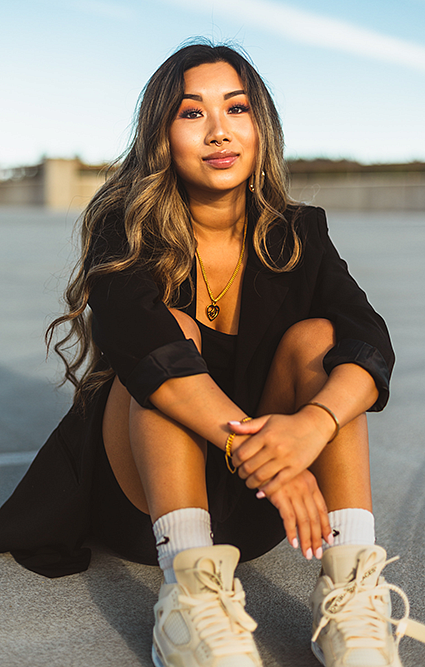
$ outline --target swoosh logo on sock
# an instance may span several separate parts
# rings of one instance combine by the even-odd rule
[[[168,544],[170,542],[170,538],[167,536],[165,536],[161,542],[156,543],[156,547],[162,546]]]

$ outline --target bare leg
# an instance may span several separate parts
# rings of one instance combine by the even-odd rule
[[[148,410],[140,407],[116,377],[106,405],[103,423],[103,438],[107,455],[117,480],[123,491],[134,505],[143,512],[150,514],[153,522],[162,515],[177,509],[188,507],[197,507],[208,510],[205,475],[206,441],[195,433],[187,429],[157,410]],[[200,333],[192,319],[178,311],[172,311],[187,338],[192,338],[200,349]]]
[[[297,323],[284,335],[276,352],[259,408],[259,414],[279,413],[291,414],[314,397],[328,380],[322,364],[323,357],[334,344],[334,331],[331,322],[321,319],[311,319]],[[372,510],[367,423],[364,414],[343,427],[333,442],[329,443],[311,467],[330,511],[351,507]]]

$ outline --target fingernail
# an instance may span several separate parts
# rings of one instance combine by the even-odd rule
[[[322,558],[323,552],[322,547],[319,547],[315,552],[315,557],[320,560]]]
[[[256,493],[256,497],[259,499],[261,499],[266,498],[266,494],[261,490],[260,490]]]
[[[332,531],[328,536],[326,541],[331,547],[334,543],[334,537]]]
[[[291,543],[293,548],[296,549],[298,549],[299,544],[297,538],[294,538]]]
[[[311,548],[309,548],[306,552],[305,557],[307,560],[311,560],[313,556],[313,553]]]
[[[234,420],[235,421],[230,421],[229,420],[228,425],[234,426],[238,426],[242,423],[240,421]]]

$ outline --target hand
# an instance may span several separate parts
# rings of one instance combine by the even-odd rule
[[[332,429],[332,424],[326,424],[324,429],[316,408],[311,413],[307,408],[293,415],[269,415],[257,418],[245,423],[233,422],[228,423],[236,434],[245,436],[244,441],[239,446],[237,437],[234,441],[232,460],[238,471],[240,478],[245,479],[248,488],[261,488],[269,497],[282,486],[287,484],[313,463],[327,443]],[[326,431],[326,426],[330,426],[329,432]],[[246,440],[248,434],[252,435]]]
[[[267,496],[262,490],[256,496],[260,498],[267,497],[278,510],[283,521],[288,541],[294,548],[298,548],[297,531],[303,555],[309,560],[315,555],[318,559],[322,557],[322,536],[329,544],[333,544],[333,537],[328,518],[328,513],[325,501],[320,491],[314,476],[310,471],[305,470],[289,482]]]

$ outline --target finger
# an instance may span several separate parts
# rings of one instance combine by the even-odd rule
[[[329,521],[328,509],[323,495],[320,490],[315,477],[310,471],[305,471],[304,475],[307,477],[308,483],[312,498],[318,511],[322,538],[332,546],[334,540],[332,530]]]
[[[261,430],[269,418],[269,416],[267,415],[244,422],[236,421],[229,421],[228,424],[231,429],[237,434],[242,435],[250,434],[254,434]]]
[[[274,500],[270,499],[279,511],[279,513],[283,521],[287,539],[290,544],[296,549],[299,545],[297,537],[296,515],[295,514],[292,503],[287,496],[276,498],[280,494],[275,494]]]
[[[282,466],[268,449],[264,446],[249,458],[245,460],[239,467],[239,472],[242,479],[247,479],[251,476],[255,477],[254,482],[257,482],[253,486],[258,486],[267,482],[278,473]]]
[[[316,505],[318,509],[320,518],[321,526],[321,531],[323,539],[331,546],[333,545],[334,539],[331,527],[329,521],[329,516],[327,506],[322,494],[317,487],[317,491],[313,494]]]
[[[252,436],[245,440],[239,445],[237,441],[233,443],[233,462],[236,467],[240,467],[244,462],[253,457],[264,447],[264,438],[261,430],[260,433],[252,435]]]
[[[275,459],[271,459],[267,451],[263,447],[260,451],[242,464],[239,468],[239,474],[241,478],[246,480],[247,486],[250,488],[255,488],[265,484],[271,480],[281,469],[281,464]]]
[[[304,498],[304,502],[310,521],[310,531],[311,545],[315,558],[321,559],[323,554],[322,549],[322,534],[320,513],[312,495],[308,491]]]
[[[279,470],[274,476],[271,480],[265,483],[261,484],[261,487],[268,497],[270,497],[277,492],[280,488],[284,486],[293,480],[301,471],[296,469],[292,465],[288,465],[284,468]]]
[[[311,560],[313,556],[312,544],[311,521],[308,511],[302,498],[297,496],[291,498],[296,518],[296,522],[301,549],[303,554],[307,560]]]

